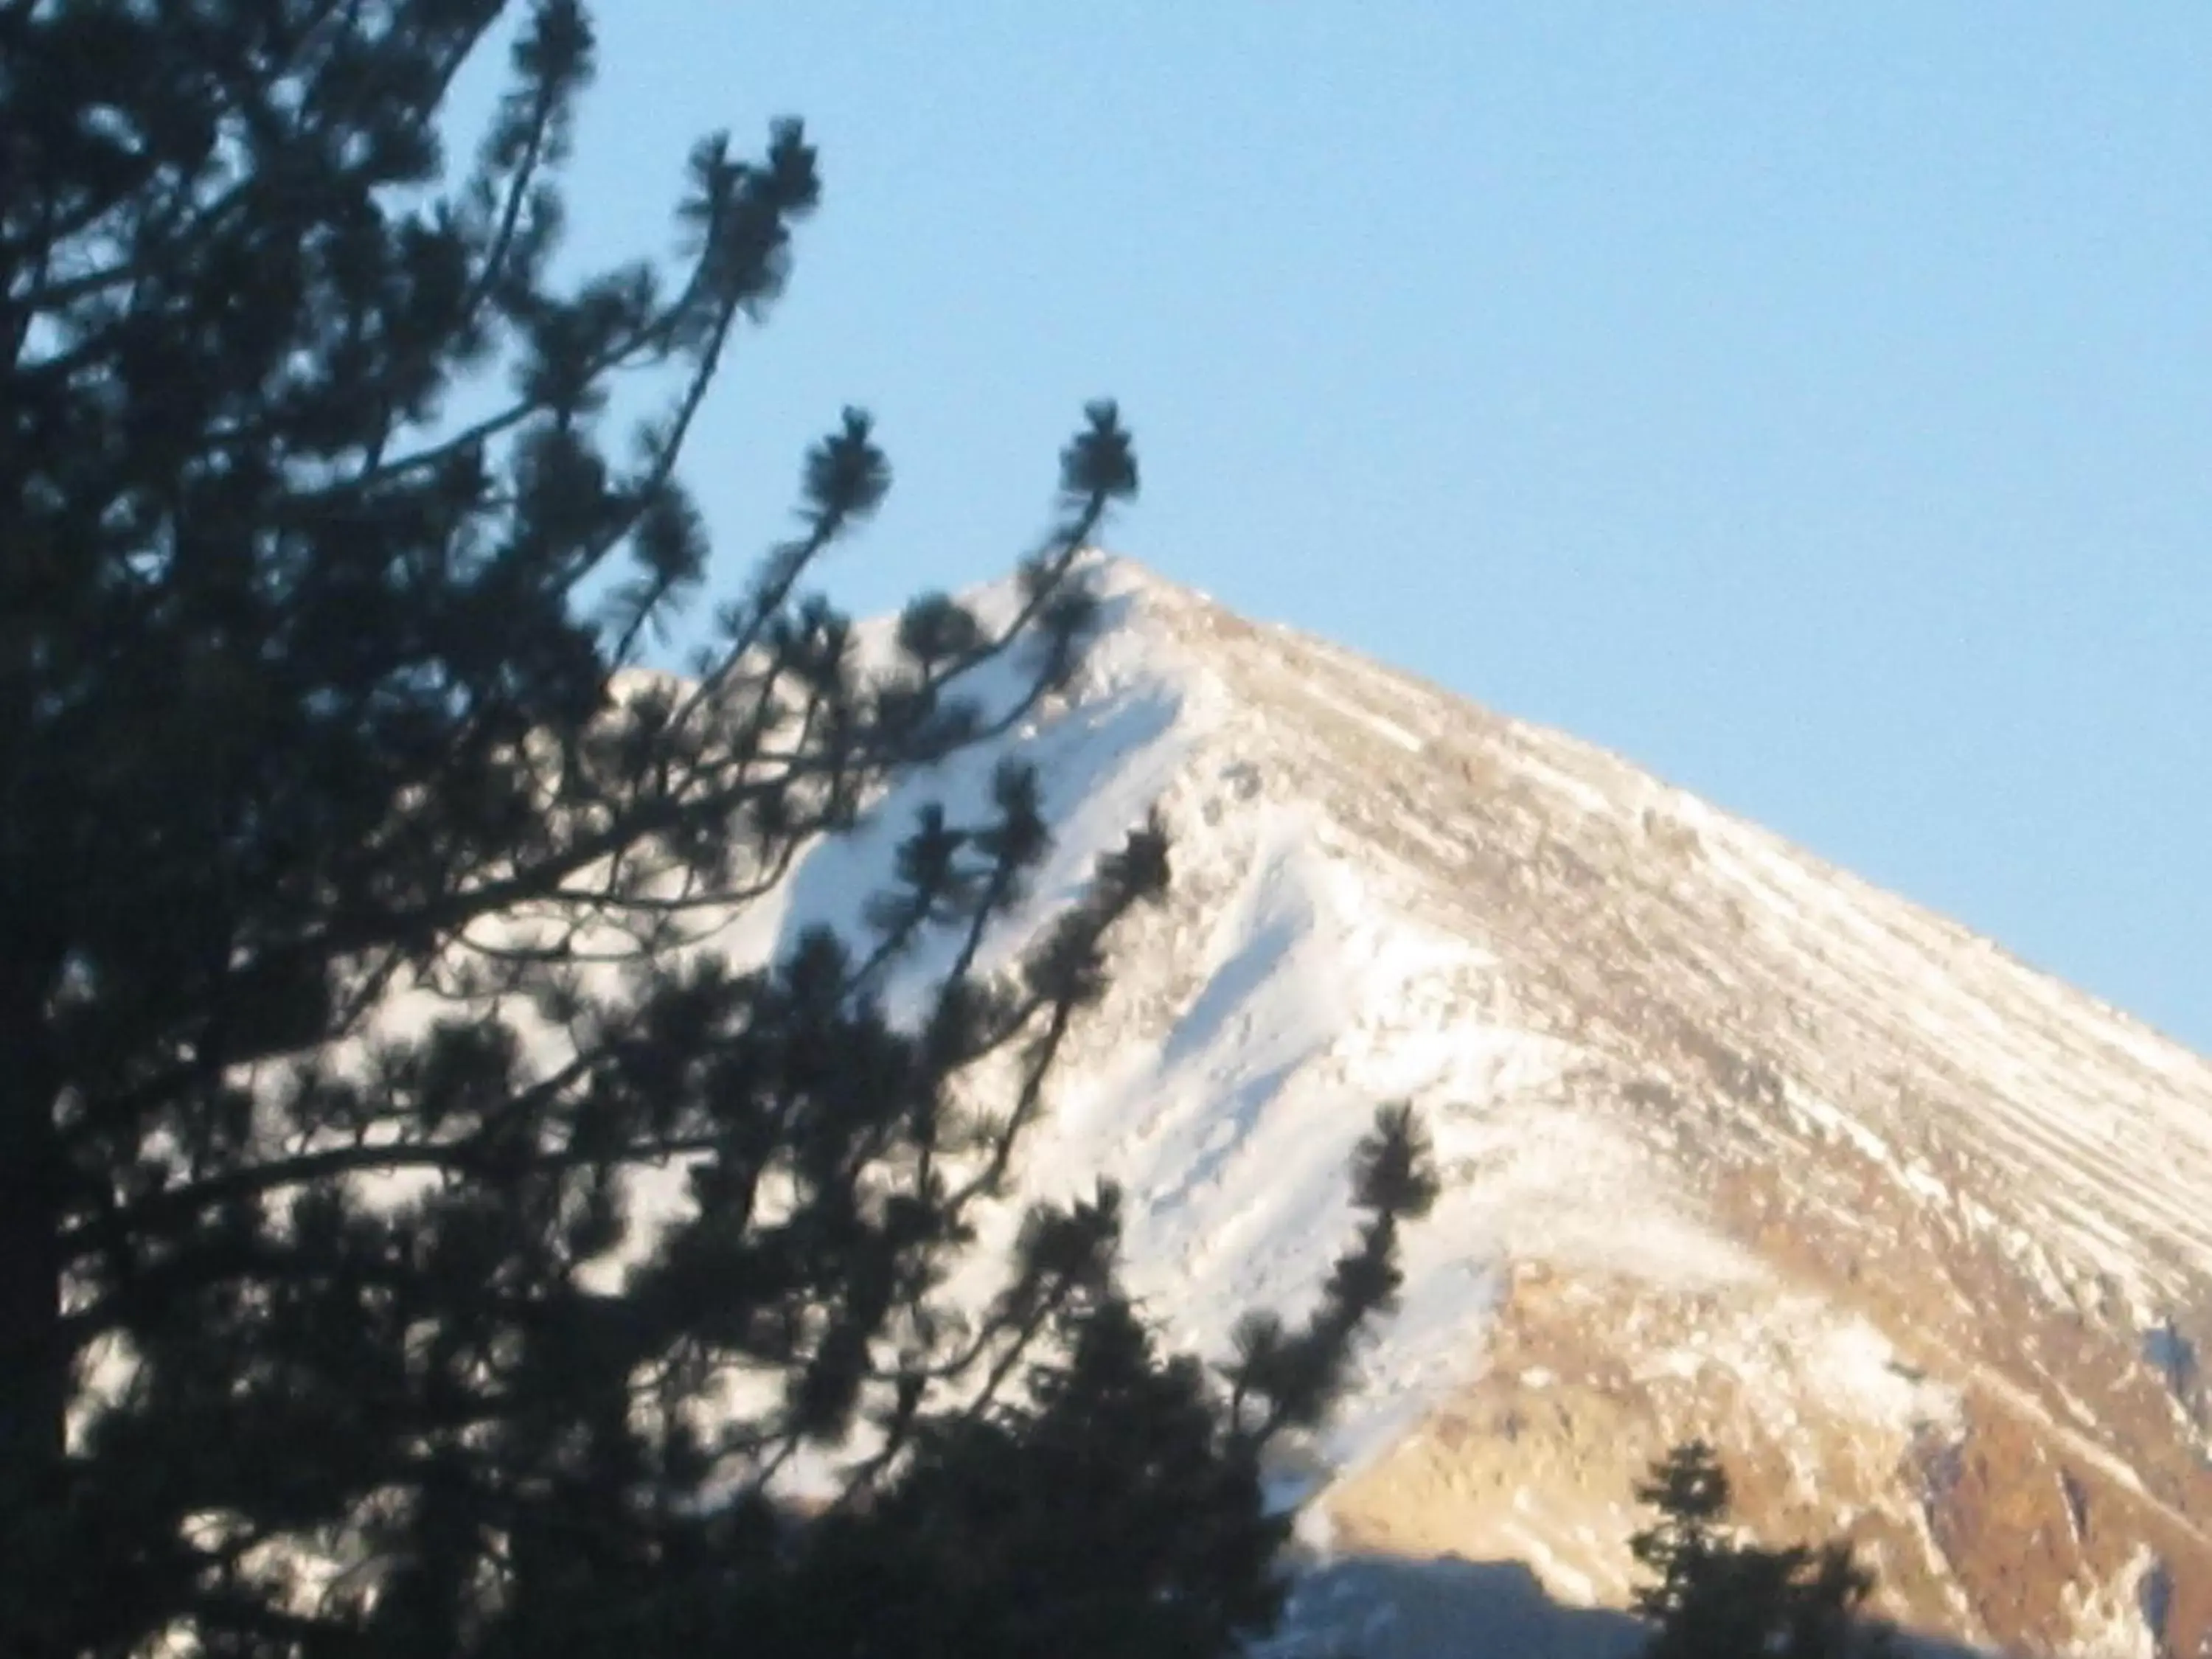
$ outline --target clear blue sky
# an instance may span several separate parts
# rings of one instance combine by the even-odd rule
[[[733,356],[690,453],[730,579],[782,523],[799,449],[850,401],[876,410],[899,481],[879,524],[840,562],[837,596],[860,611],[1000,573],[1043,520],[1059,444],[1088,397],[1117,396],[1139,436],[1146,491],[1114,544],[1247,612],[1313,629],[1510,712],[1566,727],[1970,926],[2198,1047],[2212,1048],[2212,5],[1835,1],[1826,5],[1489,3],[1455,0],[1132,0],[1121,5],[602,0],[603,75],[586,110],[574,186],[576,244],[588,254],[655,246],[689,139],[722,125],[755,147],[774,113],[802,113],[822,149],[828,191],[781,311]]]

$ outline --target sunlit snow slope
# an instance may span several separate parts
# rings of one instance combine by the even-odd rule
[[[2212,1332],[2212,1065],[1950,924],[1856,880],[1584,744],[1497,716],[1307,637],[1260,626],[1118,561],[1101,566],[1109,622],[1074,691],[1009,744],[1040,763],[1060,843],[1030,915],[1040,926],[1103,850],[1157,802],[1176,838],[1173,896],[1121,937],[1113,996],[1085,1028],[1024,1165],[1032,1192],[1060,1192],[1109,1174],[1127,1188],[1133,1278],[1178,1336],[1213,1350],[1244,1307],[1303,1305],[1346,1231],[1344,1164],[1378,1100],[1408,1097],[1426,1113],[1450,1180],[1412,1243],[1404,1309],[1368,1356],[1364,1384],[1324,1453],[1338,1476],[1326,1502],[1334,1552],[1522,1562],[1559,1603],[1619,1604],[1626,1594],[1630,1483],[1668,1441],[1703,1432],[1737,1457],[1750,1518],[1774,1535],[1848,1528],[1881,1567],[1897,1610],[1926,1630],[2027,1650],[2194,1653],[2212,1623],[2212,1485],[2195,1353]],[[873,836],[822,849],[748,926],[760,936],[855,908],[922,799],[980,793],[995,753],[917,779],[884,805]],[[1440,1640],[1433,1612],[1391,1638],[1413,1652]]]

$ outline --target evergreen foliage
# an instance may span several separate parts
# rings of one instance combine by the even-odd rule
[[[1645,1659],[1875,1659],[1893,1650],[1888,1631],[1865,1617],[1864,1604],[1875,1583],[1844,1541],[1771,1549],[1738,1540],[1728,1523],[1732,1493],[1727,1474],[1711,1445],[1694,1440],[1670,1449],[1636,1490],[1639,1500],[1656,1512],[1652,1524],[1632,1537],[1632,1553],[1652,1577],[1637,1593],[1635,1608],[1656,1626]]]
[[[801,127],[780,123],[756,157],[711,137],[684,167],[673,267],[641,259],[556,283],[562,163],[593,40],[577,0],[536,0],[512,33],[511,88],[473,157],[448,179],[437,118],[455,73],[508,9],[496,0],[5,0],[0,14],[0,1650],[24,1659],[171,1650],[254,1656],[1218,1652],[1275,1607],[1259,1471],[1271,1438],[1325,1410],[1355,1334],[1395,1291],[1396,1228],[1431,1191],[1417,1126],[1386,1113],[1357,1170],[1366,1221],[1304,1327],[1253,1322],[1226,1378],[1161,1352],[1114,1279],[1115,1197],[1032,1217],[998,1300],[965,1320],[945,1294],[1076,1019],[1103,994],[1107,936],[1169,878],[1160,826],[1140,825],[1026,959],[993,976],[975,963],[1048,844],[1034,778],[1008,768],[977,821],[923,814],[858,940],[811,933],[768,971],[736,971],[712,952],[713,928],[768,892],[811,839],[846,830],[888,781],[1004,732],[1066,683],[1094,615],[1077,556],[1138,482],[1131,440],[1111,404],[1094,405],[1061,458],[1060,509],[1002,619],[925,597],[902,619],[896,663],[870,668],[811,574],[883,501],[890,473],[866,416],[852,411],[805,457],[796,527],[727,604],[684,683],[638,672],[646,649],[702,593],[708,548],[674,465],[732,334],[774,301],[819,183]],[[950,936],[953,965],[916,1021],[894,1025],[879,1004],[885,972],[925,935]],[[865,1452],[822,1511],[800,1516],[773,1495],[775,1473],[848,1439]],[[986,664],[1012,665],[1026,693],[988,707],[971,690]],[[666,1225],[640,1225],[641,1180],[682,1188]],[[657,409],[626,434],[610,414],[617,392]],[[372,1030],[371,1014],[404,996],[416,1025]]]

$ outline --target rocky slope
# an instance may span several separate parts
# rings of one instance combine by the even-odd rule
[[[1124,939],[1115,993],[1084,1038],[1027,1165],[1036,1191],[1115,1175],[1129,1188],[1133,1274],[1172,1328],[1207,1346],[1255,1300],[1297,1308],[1343,1230],[1342,1161],[1377,1098],[1411,1097],[1428,1115],[1451,1182],[1413,1245],[1404,1311],[1370,1356],[1363,1390],[1328,1445],[1327,1549],[1337,1555],[1524,1564],[1555,1604],[1603,1607],[1624,1598],[1632,1479],[1668,1441],[1700,1432],[1738,1453],[1748,1518],[1770,1536],[1849,1530],[1881,1568],[1895,1612],[1925,1632],[2022,1651],[2197,1654],[2212,1633],[2212,1480],[2196,1353],[2212,1335],[2212,1065],[1944,921],[1865,884],[1589,745],[1501,717],[1116,563],[1104,569],[1111,621],[1075,691],[1013,744],[1041,764],[1061,843],[1035,905],[1040,919],[1147,803],[1162,802],[1178,840],[1176,893]],[[820,852],[746,927],[763,950],[779,931],[854,905],[888,830]],[[1471,1636],[1437,1615],[1364,1608],[1367,1640],[1415,1653]],[[909,793],[960,799],[983,787],[988,755],[915,781]]]

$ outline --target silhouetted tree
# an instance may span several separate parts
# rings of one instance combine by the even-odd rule
[[[1353,1334],[1395,1288],[1395,1228],[1431,1189],[1414,1126],[1388,1114],[1359,1164],[1367,1221],[1307,1328],[1255,1339],[1225,1380],[1160,1353],[1114,1285],[1114,1198],[1033,1217],[996,1300],[965,1318],[944,1288],[1006,1175],[1072,1023],[1103,993],[1106,936],[1168,878],[1158,826],[1139,826],[1024,961],[989,976],[978,953],[1048,844],[1034,778],[1007,767],[975,821],[922,814],[857,940],[813,932],[765,971],[726,965],[711,936],[899,775],[1007,731],[1066,682],[1093,615],[1077,556],[1138,475],[1115,409],[1097,404],[1061,459],[1061,510],[1000,617],[924,598],[873,666],[809,574],[884,497],[889,468],[858,412],[806,454],[798,527],[717,617],[687,681],[643,673],[641,652],[701,589],[708,547],[674,463],[729,339],[781,289],[793,226],[817,204],[815,155],[790,122],[752,159],[712,138],[689,158],[674,272],[640,261],[556,284],[560,166],[593,41],[575,0],[538,0],[512,37],[512,88],[459,182],[444,185],[437,117],[454,75],[506,9],[495,0],[9,0],[0,9],[0,1644],[21,1659],[148,1651],[168,1637],[208,1655],[520,1656],[912,1652],[908,1634],[965,1652],[1206,1651],[1273,1608],[1256,1471],[1271,1437],[1325,1407]],[[951,938],[951,967],[915,1019],[886,1018],[884,977],[927,934]],[[821,1514],[777,1501],[775,1477],[806,1455],[844,1445],[858,1460]],[[617,384],[663,398],[623,443],[610,426]],[[1020,690],[985,702],[975,670],[1011,663]]]
[[[919,1436],[913,1466],[882,1504],[861,1518],[831,1528],[794,1604],[810,1626],[826,1605],[850,1609],[827,1651],[873,1652],[870,1632],[896,1632],[896,1652],[916,1659],[1012,1659],[1028,1655],[1093,1655],[1098,1659],[1194,1659],[1236,1651],[1237,1638],[1267,1628],[1278,1611],[1280,1587],[1271,1564],[1289,1531],[1291,1515],[1262,1501],[1263,1455],[1281,1428],[1318,1421],[1338,1383],[1281,1393],[1250,1376],[1248,1360],[1227,1366],[1235,1401],[1227,1406],[1194,1358],[1165,1357],[1110,1277],[1085,1269],[1082,1287],[1053,1312],[1051,1340],[1018,1401],[1001,1409],[949,1418]],[[1366,1216],[1358,1245],[1340,1261],[1313,1315],[1275,1350],[1285,1364],[1310,1373],[1338,1367],[1352,1331],[1388,1305],[1397,1282],[1395,1235],[1398,1218],[1425,1211],[1435,1190],[1415,1125],[1402,1107],[1384,1109],[1355,1158],[1354,1197]],[[1033,1244],[1048,1256],[1089,1262],[1117,1225],[1110,1194],[1065,1217],[1040,1218]]]
[[[1637,1590],[1634,1606],[1644,1617],[1662,1622],[1680,1612],[1708,1564],[1727,1547],[1726,1523],[1731,1498],[1729,1481],[1714,1449],[1707,1442],[1694,1440],[1673,1447],[1636,1488],[1638,1501],[1656,1512],[1653,1524],[1631,1537],[1632,1555],[1655,1577]]]
[[[1646,1659],[1864,1659],[1888,1650],[1887,1630],[1863,1616],[1863,1606],[1875,1583],[1844,1541],[1770,1549],[1739,1540],[1729,1523],[1730,1482],[1712,1447],[1696,1440],[1670,1449],[1636,1490],[1639,1500],[1657,1512],[1654,1522],[1632,1537],[1631,1551],[1653,1577],[1638,1590],[1634,1606],[1656,1626]]]

